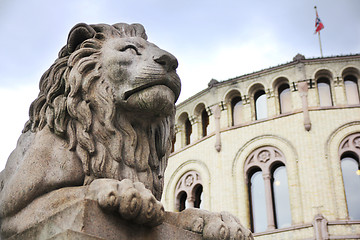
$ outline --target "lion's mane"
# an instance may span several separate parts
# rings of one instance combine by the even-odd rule
[[[147,39],[144,28],[138,24],[130,25],[121,23],[110,26],[104,24],[90,25],[94,32],[94,36],[84,41],[77,46],[65,46],[59,53],[59,57],[55,62],[43,75],[40,81],[40,93],[31,105],[29,113],[30,119],[25,125],[23,132],[29,131],[36,132],[48,126],[54,134],[66,140],[70,151],[75,151],[82,163],[85,176],[83,185],[87,185],[97,178],[111,178],[121,180],[126,178],[136,181],[141,181],[152,191],[156,198],[160,200],[163,184],[163,174],[167,163],[167,159],[170,152],[172,139],[174,135],[174,112],[160,121],[150,124],[146,130],[133,125],[116,106],[114,92],[112,84],[104,78],[102,73],[103,69],[100,59],[102,45],[108,37],[131,37],[135,36]],[[139,159],[149,159],[145,163]]]

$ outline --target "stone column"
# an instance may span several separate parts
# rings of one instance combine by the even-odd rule
[[[304,124],[305,130],[309,131],[311,128],[311,124],[308,107],[308,98],[307,100],[308,92],[308,85],[306,81],[302,82],[299,82],[298,84],[298,88],[302,103],[302,108],[304,119]]]
[[[271,230],[275,229],[274,214],[274,210],[273,203],[272,198],[273,200],[271,185],[271,178],[270,173],[265,173],[264,171],[263,175],[265,190],[266,203],[267,217],[267,224],[268,222],[267,230]]]
[[[186,207],[190,208],[194,208],[194,204],[195,200],[194,196],[190,195],[187,197],[187,200],[188,206]]]
[[[182,148],[182,139],[183,131],[182,126],[177,125],[176,123],[175,126],[175,139],[174,152]]]
[[[325,240],[329,239],[329,234],[327,226],[327,220],[321,214],[317,214],[314,219],[313,223],[315,234],[315,239],[318,240]]]
[[[340,76],[341,77],[334,78],[333,83],[334,81],[334,93],[335,99],[334,105],[346,105],[347,103],[347,99],[346,92],[344,84],[344,81],[342,77]]]
[[[192,133],[190,137],[190,144],[194,143],[195,141],[199,139],[199,122],[197,117],[195,116],[189,116],[189,120],[192,126]]]
[[[252,103],[251,105],[249,96],[245,95],[243,95],[243,109],[242,114],[243,112],[242,119],[243,119],[242,122],[249,122],[254,120],[253,118]]]
[[[276,110],[275,105],[276,107],[276,101],[277,99],[275,98],[274,91],[273,89],[268,89],[266,90],[267,104],[267,118],[271,117],[276,115]]]
[[[221,150],[221,141],[220,128],[220,124],[221,110],[219,105],[217,104],[212,107],[212,109],[214,114],[215,126],[215,135],[216,139],[215,144],[215,148],[219,153]]]

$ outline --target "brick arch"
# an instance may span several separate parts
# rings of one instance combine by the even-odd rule
[[[196,106],[193,113],[194,117],[194,123],[199,123],[198,126],[198,131],[197,129],[198,134],[197,139],[204,137],[208,135],[208,129],[210,122],[210,114],[211,112],[207,106],[202,102],[201,102],[196,105]]]
[[[276,102],[275,100],[276,113],[278,114],[291,112],[292,107],[291,90],[291,84],[288,78],[284,77],[277,77],[273,82],[274,95],[277,100]],[[282,90],[286,89],[287,91],[286,90],[286,95],[284,95],[285,92]]]
[[[249,202],[247,179],[245,170],[246,166],[246,162],[254,151],[263,147],[271,146],[279,150],[285,160],[286,167],[288,178],[288,184],[294,186],[289,189],[291,212],[293,224],[300,224],[304,221],[303,208],[301,198],[301,190],[299,182],[298,155],[296,149],[291,142],[281,137],[274,135],[261,135],[250,140],[241,147],[236,154],[233,160],[232,165],[233,193],[236,199],[241,199],[240,201],[245,203]],[[250,227],[250,214],[248,206],[237,206],[236,210],[241,219],[245,219],[249,222],[243,222],[248,227]]]
[[[357,158],[360,159],[360,129],[359,132],[355,133],[352,134],[348,136],[340,143],[339,150],[339,156],[341,159],[341,156],[349,152],[350,152],[356,155]]]
[[[343,79],[346,75],[354,75],[358,80],[360,77],[360,70],[356,67],[352,66],[349,66],[345,67],[345,68],[341,70],[341,75]]]
[[[187,172],[186,172],[178,181],[176,185],[175,192],[175,209],[179,209],[180,201],[179,197],[181,196],[183,192],[185,192],[187,196],[187,200],[189,203],[189,207],[194,207],[196,198],[195,193],[196,195],[196,190],[199,186],[199,185],[203,186],[203,182],[202,181],[201,176],[197,171],[191,170]]]
[[[227,114],[228,126],[234,126],[239,124],[244,121],[244,112],[243,108],[244,100],[244,96],[241,95],[240,91],[236,89],[231,89],[233,90],[228,91],[225,96],[225,105],[227,110]]]
[[[331,133],[328,138],[326,142],[325,149],[325,153],[329,164],[327,164],[330,179],[331,183],[330,189],[331,189],[333,209],[335,209],[334,215],[336,219],[340,219],[347,220],[348,218],[347,213],[347,209],[345,193],[342,176],[341,169],[340,160],[341,154],[345,152],[347,148],[344,144],[346,141],[351,139],[355,134],[360,133],[360,121],[355,121],[343,125],[338,128]]]
[[[245,177],[247,180],[247,174],[251,169],[255,167],[259,167],[264,173],[269,174],[269,171],[271,171],[273,165],[277,163],[282,163],[286,166],[286,161],[284,156],[282,152],[277,148],[272,146],[263,146],[255,150],[249,155],[245,161],[244,172]]]
[[[202,183],[203,191],[203,199],[202,208],[211,211],[211,203],[210,198],[211,194],[210,184],[211,180],[210,172],[208,168],[204,162],[197,160],[189,160],[172,169],[167,169],[165,172],[165,183],[162,201],[163,201],[166,211],[176,211],[175,207],[176,199],[175,199],[177,191],[177,186],[182,177],[188,173],[193,171],[199,174]]]
[[[360,103],[359,94],[360,91],[359,86],[360,72],[358,68],[350,66],[348,66],[341,71],[341,76],[342,78],[345,96],[346,96],[347,104],[351,105],[355,105]]]

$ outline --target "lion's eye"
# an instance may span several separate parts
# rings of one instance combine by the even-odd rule
[[[132,53],[137,55],[141,55],[138,50],[136,46],[132,45],[127,45],[119,50],[122,52],[128,51],[127,50],[132,52]]]

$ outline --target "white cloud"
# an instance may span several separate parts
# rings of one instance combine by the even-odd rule
[[[204,52],[205,56],[200,56],[201,59],[182,59],[178,72],[182,80],[182,94],[178,102],[180,102],[200,91],[206,88],[209,81],[213,78],[219,81],[224,81],[232,78],[264,69],[291,61],[297,52],[289,49],[283,44],[270,32],[263,31],[263,33],[261,37],[246,41],[236,40],[229,41],[227,45],[223,44],[216,48],[212,54]]]

